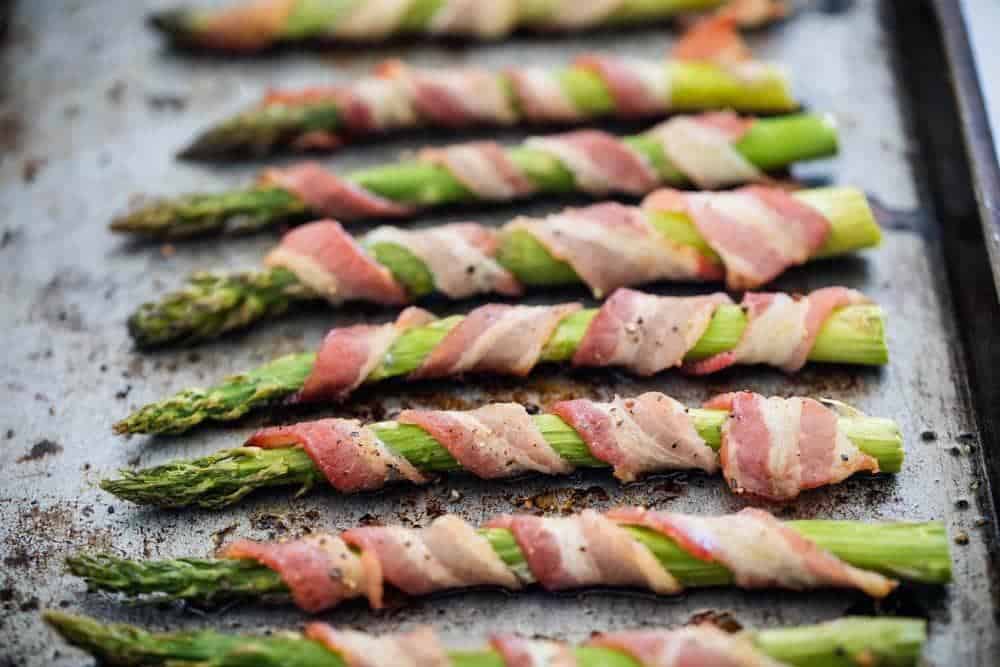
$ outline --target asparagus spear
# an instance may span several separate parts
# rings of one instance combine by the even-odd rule
[[[71,573],[86,580],[90,588],[154,600],[183,600],[204,604],[243,599],[270,600],[288,595],[288,587],[275,571],[251,561],[238,559],[203,559],[187,558],[157,561],[134,561],[107,554],[69,556],[67,564]],[[783,522],[823,549],[854,566],[904,580],[932,584],[944,584],[951,580],[951,569],[948,539],[942,522],[908,523],[868,523],[832,520],[802,520]],[[626,529],[652,552],[661,565],[685,587],[723,586],[732,584],[732,574],[722,564],[698,559],[662,533],[638,526],[625,525]],[[532,577],[524,555],[510,530],[483,527],[479,532],[509,568],[517,572],[520,578]]]
[[[195,505],[206,508],[221,508],[236,502],[256,489],[280,486],[300,486],[300,493],[328,480],[302,448],[290,445],[284,448],[266,449],[247,447],[223,450],[209,456],[193,460],[181,460],[138,471],[121,470],[121,478],[102,480],[101,488],[119,497],[139,504],[173,508]],[[449,473],[461,470],[461,466],[441,443],[421,427],[391,421],[372,424],[375,435],[393,451],[424,473]],[[902,436],[895,422],[889,419],[868,417],[859,413],[840,418],[840,426],[861,451],[877,459],[881,473],[897,473],[901,468],[904,455]],[[543,437],[562,458],[575,467],[604,468],[609,464],[595,457],[577,431],[555,414],[541,414],[532,417]],[[728,415],[725,411],[690,408],[689,412],[700,435],[711,448],[718,450],[721,445],[721,428]]]
[[[195,274],[183,288],[167,295],[159,301],[145,303],[129,318],[128,325],[132,337],[142,347],[195,342],[215,337],[248,326],[257,321],[280,316],[293,306],[317,300],[318,296],[285,268],[230,273],[204,272]],[[831,234],[814,259],[840,255],[879,244],[881,233],[863,193],[855,188],[823,188],[796,192],[795,196],[819,210],[831,222]],[[501,231],[497,261],[506,268],[524,285],[537,287],[579,283],[580,279],[568,264],[557,259],[529,233],[523,230]],[[389,242],[368,243],[363,236],[360,244],[401,283],[411,298],[418,299],[435,292],[434,280],[425,263],[403,246]],[[688,216],[677,213],[647,213],[649,220],[658,231],[676,243],[694,247],[711,262],[719,261]]]
[[[126,624],[103,624],[91,618],[51,610],[44,613],[44,619],[67,641],[109,665],[169,665],[176,667],[344,667],[348,664],[345,657],[298,633],[288,632],[264,636],[228,635],[211,630],[179,633],[151,633]],[[757,649],[780,663],[805,667],[903,667],[917,664],[926,638],[926,623],[923,619],[905,618],[847,617],[833,621],[809,626],[742,631]],[[615,667],[639,667],[640,663],[626,654],[614,649],[580,645],[572,650],[580,665]],[[485,648],[477,651],[450,651],[449,660],[456,667],[504,667],[502,655],[491,649]]]
[[[312,149],[338,148],[344,141],[361,134],[436,126],[440,121],[415,109],[403,120],[395,120],[387,127],[353,123],[343,112],[344,98],[365,86],[376,85],[385,87],[395,80],[391,77],[378,75],[342,85],[272,92],[257,105],[223,121],[200,134],[180,155],[187,158],[215,158],[223,156],[248,154],[261,155],[283,146]],[[780,113],[794,111],[798,106],[790,94],[788,81],[780,68],[760,63],[753,63],[754,77],[740,77],[725,67],[703,62],[669,60],[662,63],[663,77],[671,82],[662,109],[678,112],[725,108],[745,113]],[[615,99],[605,79],[581,62],[545,72],[560,88],[579,113],[578,121],[625,115],[634,118],[617,108]],[[499,81],[514,117],[504,119],[504,124],[566,120],[524,116],[523,103],[509,73],[497,71],[488,73]],[[476,119],[470,122],[482,124],[488,121]]]
[[[148,203],[113,220],[110,227],[113,231],[159,238],[181,238],[210,233],[255,231],[278,223],[302,221],[315,214],[296,195],[285,189],[262,184],[248,189],[211,194],[195,194]],[[783,117],[759,119],[734,146],[741,154],[761,170],[775,170],[784,168],[795,162],[829,156],[837,150],[837,131],[826,115],[797,114]],[[383,198],[420,209],[475,201],[475,196],[445,167],[418,160],[408,161],[357,171],[345,176],[348,181]],[[578,190],[571,172],[564,164],[549,153],[521,145],[508,149],[508,154],[521,173],[533,183],[540,193],[567,194]],[[654,165],[664,184],[686,185],[686,178],[666,159],[659,141],[645,133],[624,138],[626,142]]]
[[[253,370],[231,377],[208,389],[195,388],[184,390],[173,396],[145,406],[114,425],[115,433],[175,434],[184,432],[207,420],[228,421],[237,419],[256,408],[285,398],[299,391],[312,371],[316,358],[315,353],[300,353],[279,358]],[[888,359],[882,310],[876,305],[856,305],[838,309],[825,322],[809,355],[811,361],[883,366]],[[461,321],[462,316],[453,316],[407,330],[393,343],[388,352],[364,381],[368,384],[405,375],[417,369],[450,330]],[[747,324],[747,316],[738,305],[718,307],[705,333],[686,357],[688,361],[696,361],[733,348],[737,345]],[[584,309],[562,320],[543,348],[541,362],[564,363],[570,361],[597,309]]]
[[[423,34],[495,39],[519,29],[546,31],[571,31],[601,27],[634,25],[671,18],[681,13],[710,10],[723,4],[723,0],[627,0],[605,12],[591,12],[592,17],[582,14],[580,9],[558,11],[567,4],[556,0],[518,0],[510,5],[510,11],[495,27],[484,29],[463,26],[443,27],[440,17],[447,15],[451,0],[411,0],[394,15],[390,14],[373,25],[371,18],[363,18],[365,0],[238,0],[230,7],[216,10],[180,8],[163,10],[152,15],[150,23],[176,45],[231,51],[253,51],[284,43],[314,40],[337,43],[373,42],[400,36]]]

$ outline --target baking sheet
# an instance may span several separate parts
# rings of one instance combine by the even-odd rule
[[[274,235],[168,246],[137,246],[107,233],[105,224],[135,193],[176,194],[245,184],[259,165],[218,166],[178,163],[171,155],[205,125],[251,103],[269,86],[346,79],[388,56],[420,63],[558,63],[583,50],[602,49],[656,58],[675,37],[666,27],[552,40],[521,38],[497,45],[457,47],[410,43],[366,52],[288,53],[228,62],[168,52],[142,24],[145,13],[168,2],[22,2],[14,4],[0,58],[0,435],[9,457],[0,474],[0,664],[74,666],[91,664],[82,654],[61,644],[39,621],[39,608],[59,607],[162,629],[213,627],[243,630],[297,627],[305,618],[290,607],[241,606],[207,612],[179,607],[128,607],[101,595],[87,595],[79,581],[62,573],[62,558],[80,550],[110,550],[137,558],[207,555],[224,539],[282,537],[313,527],[344,528],[365,519],[421,524],[444,511],[475,521],[531,503],[557,510],[638,502],[681,511],[726,512],[743,506],[718,479],[692,475],[662,476],[623,488],[603,473],[489,484],[456,477],[424,489],[400,488],[377,494],[341,498],[324,490],[296,500],[281,492],[255,496],[227,511],[152,511],[129,506],[95,487],[118,467],[146,466],[231,446],[278,413],[180,438],[117,438],[109,424],[135,407],[189,385],[203,385],[281,354],[312,349],[329,326],[392,317],[389,310],[358,308],[308,311],[215,344],[150,354],[133,351],[123,324],[133,307],[176,286],[195,268],[255,266]],[[741,370],[702,380],[668,376],[642,381],[618,373],[545,371],[528,380],[386,386],[361,392],[347,406],[311,412],[381,418],[405,406],[473,406],[482,401],[513,399],[541,404],[567,396],[609,396],[658,389],[694,404],[719,391],[747,387],[763,392],[828,395],[901,422],[907,445],[907,467],[895,478],[857,480],[807,493],[779,512],[788,518],[944,519],[951,534],[967,533],[969,544],[953,546],[955,583],[943,590],[908,589],[877,611],[925,616],[933,624],[926,654],[931,665],[989,665],[1000,650],[990,548],[997,535],[984,478],[983,449],[999,444],[986,438],[983,396],[991,378],[969,373],[977,342],[963,326],[964,280],[941,269],[984,261],[983,245],[952,243],[954,212],[938,196],[935,173],[954,171],[955,152],[932,143],[914,93],[922,78],[910,75],[909,36],[925,30],[933,39],[919,43],[932,60],[937,48],[932,14],[910,2],[814,2],[793,21],[751,37],[759,56],[789,64],[798,94],[814,109],[831,111],[842,127],[842,156],[795,171],[808,179],[860,185],[875,199],[886,228],[884,247],[854,259],[820,263],[784,276],[775,287],[801,291],[836,283],[861,289],[886,307],[892,360],[883,371],[813,366],[794,378],[763,370]],[[430,598],[376,614],[357,604],[323,615],[325,620],[381,632],[431,622],[455,645],[473,645],[489,632],[507,630],[579,639],[596,630],[685,622],[702,611],[725,612],[749,627],[800,624],[876,609],[857,594],[716,591],[666,598],[599,592],[565,595],[480,592]],[[401,151],[454,136],[438,134],[347,149],[329,160],[344,171],[390,160]],[[551,201],[475,214],[476,219],[498,223],[517,212],[542,213],[558,205]],[[532,297],[535,302],[586,298],[582,290],[567,289]],[[433,303],[439,313],[462,312],[476,304]],[[423,218],[421,225],[458,219],[448,212]],[[981,326],[980,344],[995,343],[993,327]],[[947,109],[947,91],[932,102]],[[944,71],[924,76],[944,81]]]

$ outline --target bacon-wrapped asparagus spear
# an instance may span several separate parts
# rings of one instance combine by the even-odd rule
[[[542,517],[522,514],[498,516],[478,530],[454,514],[441,516],[425,527],[361,526],[337,534],[313,533],[297,540],[267,543],[241,540],[226,546],[216,560],[130,561],[110,555],[81,555],[68,559],[70,570],[94,588],[135,596],[208,602],[232,598],[266,598],[285,593],[304,611],[315,613],[363,597],[373,608],[381,608],[386,584],[411,596],[447,590],[489,585],[515,591],[535,583],[550,591],[602,586],[632,587],[664,595],[678,594],[688,587],[735,585],[745,589],[774,588],[809,590],[832,587],[857,590],[875,598],[886,597],[898,584],[897,579],[929,583],[946,583],[951,577],[947,536],[941,523],[864,523],[853,521],[810,520],[782,522],[763,510],[749,508],[730,515],[697,516],[627,507],[601,513],[591,510],[564,517]]]
[[[129,320],[129,330],[141,347],[202,340],[284,313],[292,304],[323,298],[335,305],[352,300],[399,306],[436,292],[455,299],[493,293],[516,297],[527,288],[584,282],[599,299],[621,286],[661,281],[722,281],[734,291],[764,286],[791,266],[878,245],[881,232],[862,192],[851,188],[805,190],[791,194],[774,188],[752,187],[732,192],[687,194],[662,189],[647,197],[640,208],[607,202],[538,218],[521,217],[499,229],[471,223],[452,224],[412,231],[383,226],[355,240],[335,221],[321,221],[294,229],[266,259],[266,271],[195,274],[186,286],[159,301],[143,304]]]
[[[836,667],[916,666],[926,639],[926,621],[914,618],[848,617],[815,625],[759,630],[744,630],[731,634],[709,623],[672,629],[655,628],[594,634],[586,643],[575,646],[562,642],[494,633],[487,648],[449,653],[433,630],[425,626],[405,633],[378,636],[313,622],[307,625],[303,634],[287,632],[255,636],[232,636],[211,631],[153,634],[127,624],[103,624],[91,618],[48,610],[43,617],[63,638],[107,665],[170,665],[174,667],[229,666],[256,667],[518,667],[544,666],[663,667],[726,665],[733,667],[827,666]]]
[[[702,12],[722,7],[721,15],[742,25],[755,26],[785,15],[784,2],[773,0],[589,0],[584,2],[568,0],[335,0],[238,0],[230,7],[217,10],[180,8],[157,12],[150,22],[175,44],[228,51],[254,51],[280,44],[308,40],[332,43],[377,42],[404,35],[420,35],[490,40],[504,37],[517,30],[552,32],[575,32],[604,27],[633,25],[669,19],[683,13]]]
[[[191,461],[176,461],[140,471],[122,471],[122,478],[102,481],[101,488],[132,502],[173,508],[194,505],[216,509],[235,502],[256,489],[289,484],[308,490],[316,483],[327,483],[343,494],[373,490],[399,480],[423,485],[436,474],[464,470],[484,479],[499,479],[528,474],[566,475],[578,467],[613,468],[615,477],[626,483],[648,473],[693,469],[711,473],[721,471],[733,491],[772,501],[790,501],[803,490],[839,482],[856,472],[899,472],[903,459],[902,436],[893,420],[869,417],[841,403],[803,398],[768,398],[748,392],[722,395],[707,402],[703,409],[691,409],[656,391],[635,397],[605,402],[582,399],[557,402],[544,414],[530,415],[524,406],[514,403],[491,404],[471,411],[406,410],[395,420],[366,425],[355,419],[325,419],[259,430],[243,446]]]
[[[583,55],[565,67],[517,66],[498,71],[476,66],[415,68],[394,60],[379,65],[373,74],[344,84],[271,91],[259,104],[205,131],[181,154],[185,157],[202,158],[244,153],[261,154],[286,145],[299,150],[331,150],[356,137],[424,127],[459,128],[478,126],[511,126],[516,124],[575,123],[607,117],[627,118],[660,117],[668,113],[729,109],[745,113],[788,112],[799,107],[790,94],[787,78],[781,68],[750,60],[736,33],[715,25],[699,29],[679,44],[672,60],[644,60],[597,54]],[[747,57],[720,61],[718,49],[743,54]],[[713,44],[707,50],[703,44],[708,39]]]
[[[482,201],[505,202],[541,194],[583,193],[599,197],[615,193],[641,196],[662,185],[690,185],[711,188],[765,180],[765,171],[785,168],[794,162],[828,156],[837,150],[836,130],[825,115],[805,114],[759,119],[741,118],[727,111],[673,118],[642,134],[622,138],[595,129],[527,139],[523,144],[507,149],[489,140],[424,150],[414,159],[339,176],[313,162],[264,171],[257,185],[249,189],[211,194],[197,194],[150,202],[113,220],[113,231],[162,238],[176,238],[227,231],[247,232],[283,222],[296,222],[324,214],[347,222],[367,219],[408,218],[427,208]]]
[[[258,406],[290,397],[297,401],[325,401],[343,399],[360,386],[393,377],[417,379],[450,377],[465,373],[488,373],[527,376],[539,362],[568,363],[578,367],[624,367],[642,376],[681,366],[695,375],[715,372],[736,364],[770,364],[792,373],[811,361],[880,365],[888,360],[882,311],[856,291],[833,286],[799,298],[780,293],[746,293],[740,307],[723,294],[698,297],[660,297],[620,288],[598,309],[582,309],[578,303],[544,306],[484,305],[465,315],[438,319],[417,308],[406,309],[395,323],[337,328],[328,333],[318,352],[286,356],[208,389],[188,389],[159,402],[147,405],[114,426],[117,433],[181,433],[206,420],[226,421],[236,419]]]

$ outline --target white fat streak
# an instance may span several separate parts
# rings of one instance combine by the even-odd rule
[[[707,205],[728,219],[736,221],[740,224],[758,230],[766,241],[767,245],[775,250],[784,258],[793,264],[801,264],[808,260],[811,255],[809,243],[801,226],[797,224],[789,224],[779,212],[769,207],[754,195],[745,193],[717,193],[707,200]]]
[[[423,69],[415,72],[414,76],[419,80],[424,80],[449,90],[454,98],[460,100],[467,115],[479,121],[508,125],[517,121],[517,116],[505,89],[500,75],[484,68],[459,68]],[[410,86],[419,86],[419,81],[412,81]]]
[[[562,120],[567,121],[578,120],[582,117],[580,112],[569,97],[557,75],[551,69],[538,66],[530,66],[519,69],[521,80],[521,85],[528,89],[527,94],[522,94],[522,113],[531,120],[540,121],[553,121]],[[524,102],[530,99],[530,104]]]
[[[546,526],[551,535],[555,538],[562,561],[562,567],[573,581],[601,583],[602,579],[601,572],[589,554],[589,547],[582,523],[577,516],[565,518],[545,518]]]
[[[712,189],[749,182],[759,182],[765,180],[765,175],[736,150],[725,133],[690,118],[678,117],[661,124],[652,131],[660,140],[665,154],[670,161],[696,185],[705,189]]]
[[[621,63],[630,70],[642,83],[648,94],[656,100],[658,104],[657,108],[662,111],[667,111],[670,107],[672,92],[672,83],[669,70],[662,62],[655,62],[634,58],[624,58]]]
[[[763,313],[751,319],[739,343],[733,352],[738,363],[752,364],[763,363],[781,367],[793,357],[798,346],[807,334],[806,325],[806,318],[809,308],[809,300],[805,298],[796,300],[783,293],[779,293]]]
[[[450,571],[452,577],[462,585],[496,585],[515,590],[521,587],[521,583],[517,577],[506,565],[490,544],[488,540],[478,533],[468,522],[454,515],[445,515],[434,520],[431,525],[422,531],[422,538],[438,560],[440,566]]]
[[[504,201],[512,199],[521,193],[506,179],[503,174],[482,150],[474,145],[460,144],[443,149],[446,155],[447,165],[457,180],[474,192],[481,199],[496,201]]]
[[[518,329],[524,324],[534,319],[538,307],[526,306],[519,306],[504,314],[500,321],[495,323],[474,341],[470,347],[462,354],[454,368],[451,370],[451,374],[458,374],[472,367],[487,355],[496,342],[512,330]],[[522,356],[512,366],[516,368],[526,365],[532,365],[538,351],[532,346],[526,346]]]
[[[346,298],[340,293],[338,281],[333,274],[312,258],[279,245],[266,256],[264,264],[269,268],[280,267],[287,269],[293,273],[300,281],[335,305],[343,302]]]
[[[419,119],[414,107],[409,87],[397,77],[365,77],[358,80],[352,87],[352,91],[371,111],[375,128],[382,130],[411,128],[417,125]],[[405,70],[400,76],[406,76]]]
[[[770,437],[768,460],[769,482],[773,493],[779,497],[790,498],[797,496],[801,489],[801,462],[799,442],[802,402],[801,398],[786,399],[778,397],[766,398],[761,408],[766,428]],[[743,446],[753,446],[746,442]]]
[[[429,31],[434,34],[466,35],[487,38],[496,38],[507,34],[515,28],[519,11],[518,0],[446,0],[432,17],[428,27]]]
[[[412,3],[412,0],[355,0],[353,7],[336,22],[332,29],[332,34],[337,37],[343,37],[362,40],[374,40],[386,37],[394,33]]]
[[[555,0],[547,25],[561,29],[573,29],[597,25],[603,23],[615,12],[624,5],[624,0],[589,0],[581,2],[580,0]]]
[[[594,159],[587,151],[580,148],[567,141],[556,138],[535,137],[528,139],[525,143],[526,147],[546,152],[556,157],[573,174],[575,182],[578,188],[596,196],[603,196],[609,194],[614,187],[614,183],[607,172],[598,161]]]

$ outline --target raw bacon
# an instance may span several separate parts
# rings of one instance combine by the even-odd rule
[[[324,339],[317,356],[316,361],[300,392],[295,397],[295,401],[306,402],[344,398],[360,385],[379,364],[400,334],[412,327],[424,326],[435,318],[429,313],[419,308],[411,307],[402,312],[396,322],[382,325],[356,325],[332,329]]]
[[[749,119],[742,119],[730,112],[717,112],[692,116],[675,117],[650,130],[649,134],[659,139],[664,153],[674,167],[701,189],[715,189],[742,183],[767,181],[766,175],[743,156],[734,145],[749,129],[753,121]]]
[[[315,213],[347,221],[376,218],[389,218],[410,217],[414,212],[413,207],[400,204],[374,194],[330,172],[315,162],[306,162],[285,168],[271,168],[264,171],[260,180],[261,184],[279,187],[293,193]]]
[[[741,634],[731,634],[711,625],[704,624],[671,630],[655,629],[603,633],[591,640],[588,645],[619,650],[631,656],[641,665],[652,667],[781,667],[784,663],[777,662],[756,648],[748,636]]]
[[[407,230],[394,227],[381,227],[366,235],[363,242],[368,245],[384,242],[393,243],[403,247],[423,261],[433,277],[435,288],[450,298],[459,299],[483,293],[498,293],[508,296],[519,296],[522,292],[522,287],[515,277],[494,259],[498,246],[496,230],[474,223],[455,223],[425,229]]]
[[[639,208],[608,202],[562,212],[542,219],[519,218],[508,225],[506,229],[524,231],[535,237],[555,258],[568,263],[599,299],[618,287],[663,279],[676,280],[710,279],[718,274],[707,266],[701,253],[693,247],[673,242],[653,228]]]
[[[549,474],[568,474],[573,468],[555,452],[542,435],[523,406],[514,403],[490,404],[472,411],[448,411],[404,410],[397,419],[400,423],[417,425],[426,431],[446,448],[465,469],[482,478],[489,479],[509,477],[526,472]]]
[[[640,587],[661,594],[674,594],[681,590],[679,583],[662,567],[648,548],[632,538],[630,534],[602,515],[592,510],[585,510],[578,515],[558,518],[527,515],[502,516],[492,521],[488,526],[506,528],[512,532],[535,578],[546,590],[560,590],[598,585]]]
[[[818,290],[805,297],[796,298],[783,293],[746,293],[742,304],[749,320],[739,343],[731,350],[685,366],[686,371],[697,375],[711,373],[738,363],[743,364],[763,363],[776,366],[789,373],[798,371],[806,362],[822,327],[836,309],[850,305],[868,303],[868,299],[859,292],[841,287],[832,287]]]
[[[670,105],[670,82],[667,69],[663,64],[604,55],[588,54],[578,58],[574,64],[592,71],[600,77],[609,88],[615,103],[616,114],[633,117],[665,113]]]
[[[355,239],[344,230],[340,223],[330,220],[324,220],[300,226],[285,234],[279,246],[268,254],[264,263],[270,267],[283,267],[291,271],[305,284],[334,304],[352,300],[365,300],[388,305],[399,305],[407,303],[409,298],[402,286],[395,280],[390,271],[364,252]]]
[[[516,26],[519,10],[517,0],[492,0],[485,2],[478,0],[447,0],[433,15],[428,25],[429,31],[433,34],[464,35],[487,39],[500,37],[510,33]]]
[[[617,478],[624,482],[634,481],[641,474],[654,471],[700,469],[713,474],[717,470],[716,454],[699,435],[685,407],[673,399],[658,392],[647,392],[635,398],[622,399],[617,397],[612,403],[600,403],[585,399],[558,402],[551,407],[551,412],[559,416],[577,431],[594,457],[611,465]]]
[[[550,69],[536,66],[508,68],[504,73],[511,82],[521,113],[527,121],[536,123],[547,122],[572,122],[582,120],[584,116],[566,93],[560,80]]]
[[[379,609],[382,601],[382,588],[380,579],[371,575],[363,560],[353,553],[341,538],[333,535],[318,534],[291,541],[266,543],[241,540],[233,543],[222,550],[221,555],[225,558],[253,560],[277,572],[288,588],[295,603],[306,612],[315,613],[360,596],[367,596],[372,606]]]
[[[403,479],[416,484],[426,483],[427,479],[403,457],[390,451],[378,438],[372,429],[353,419],[335,419],[331,418],[259,430],[248,439],[247,445],[268,448],[279,448],[300,444],[335,489],[344,493],[378,489],[397,479]]]
[[[719,395],[705,404],[707,408],[730,410],[730,415],[723,426],[720,459],[727,482],[734,491],[774,501],[792,500],[803,490],[839,482],[859,471],[879,472],[878,461],[859,450],[845,433],[839,429],[837,412],[812,399],[802,398],[768,398],[748,391]]]
[[[771,281],[790,267],[804,263],[822,247],[830,233],[831,223],[815,209],[778,188],[747,187],[726,193],[682,193],[672,190],[661,190],[650,195],[642,204],[645,210],[688,214],[705,240],[721,257],[726,268],[727,285],[734,290],[754,288]]]
[[[664,297],[651,295],[620,287],[607,299],[588,327],[573,358],[574,366],[623,366],[641,375],[651,375],[682,364],[684,358],[706,331],[718,306],[733,303],[728,296],[721,293],[700,297]]]
[[[456,326],[445,337],[433,350],[421,366],[411,374],[410,378],[439,378],[470,372],[484,372],[523,376],[528,374],[538,362],[544,346],[558,325],[564,318],[580,309],[580,304],[566,304],[554,306],[515,306],[500,304],[488,304],[473,310]]]
[[[324,623],[314,622],[306,625],[305,636],[319,642],[343,658],[347,667],[449,667],[452,663],[434,631],[428,627],[421,627],[411,632],[378,636],[347,629],[336,629]]]
[[[638,195],[647,193],[660,183],[659,175],[643,156],[613,135],[597,130],[579,130],[554,136],[529,138],[525,143],[526,147],[549,153],[559,159],[572,174],[578,188],[596,196],[602,196],[611,193],[622,193]]]
[[[501,78],[491,71],[481,68],[465,67],[440,69],[406,69],[401,81],[408,86],[415,109],[420,116],[439,126],[446,127],[461,127],[478,124],[511,125],[518,120]]]
[[[744,509],[740,513],[713,517],[703,517],[635,508],[624,508],[607,513],[610,518],[629,525],[642,525],[662,533],[677,542],[680,547],[699,559],[723,565],[733,573],[736,584],[744,588],[778,587],[799,590],[833,587],[858,589],[873,597],[880,598],[889,594],[898,583],[879,574],[859,569],[847,564],[780,522],[767,512],[751,508]]]
[[[517,635],[497,635],[492,637],[490,642],[493,648],[502,655],[505,667],[577,667],[577,661],[572,649],[563,643],[548,640],[530,639],[524,638]]]
[[[505,201],[526,196],[538,190],[533,183],[522,174],[508,156],[506,151],[497,142],[481,141],[454,145],[442,148],[424,148],[420,153],[421,160],[445,167],[455,178],[480,199],[492,201]]]
[[[367,526],[347,530],[342,536],[345,542],[368,553],[378,561],[382,577],[401,591],[413,595],[422,595],[445,589],[474,586],[497,586],[514,590],[521,588],[521,583],[495,552],[488,541],[465,521],[453,515],[446,515],[435,519],[427,528],[415,529],[399,527]]]

